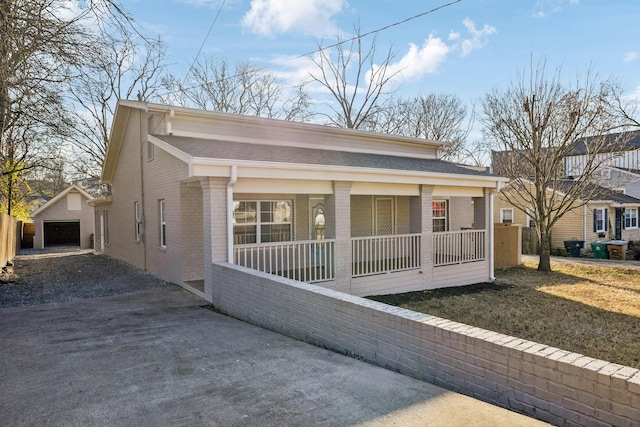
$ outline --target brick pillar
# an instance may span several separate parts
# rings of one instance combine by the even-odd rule
[[[214,301],[214,280],[212,266],[212,262],[226,261],[227,255],[227,238],[226,189],[228,178],[206,178],[201,180],[201,186],[203,194],[203,254],[205,287],[204,291],[209,301]]]
[[[425,285],[428,286],[432,283],[433,279],[433,227],[432,212],[433,186],[422,185],[420,194],[421,216],[421,262]]]
[[[325,225],[325,231],[327,239],[335,239],[335,269],[337,290],[346,293],[350,293],[351,289],[352,263],[351,232],[351,220],[350,197],[351,182],[335,182],[334,184],[334,193],[325,197],[325,202],[327,213]]]

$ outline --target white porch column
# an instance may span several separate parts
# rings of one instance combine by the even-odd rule
[[[488,266],[488,280],[493,280],[494,275],[493,268],[494,253],[493,248],[493,196],[496,191],[486,188],[484,190],[484,197],[474,197],[474,229],[485,229],[485,243],[484,247],[486,256],[489,261]]]
[[[421,225],[420,229],[421,237],[421,258],[422,272],[424,276],[424,283],[428,286],[433,282],[433,270],[434,266],[433,255],[433,223],[432,214],[433,186],[422,185],[420,194],[421,216]]]
[[[226,261],[227,253],[227,227],[226,198],[228,178],[205,178],[200,181],[203,194],[203,251],[204,273],[204,292],[208,300],[212,302],[214,298],[214,280],[212,268],[212,262]]]
[[[352,263],[351,230],[351,211],[350,207],[351,197],[350,192],[352,183],[348,182],[336,181],[334,184],[334,194],[326,196],[325,200],[327,211],[331,214],[326,216],[325,231],[327,239],[335,239],[335,262],[336,286],[338,291],[351,293]]]

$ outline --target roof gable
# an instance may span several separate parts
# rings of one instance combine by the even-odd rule
[[[68,194],[72,192],[78,192],[83,199],[90,200],[94,198],[83,189],[77,185],[73,184],[55,196],[46,203],[37,209],[32,212],[31,216],[34,217],[40,214],[52,206],[56,204],[61,200]]]

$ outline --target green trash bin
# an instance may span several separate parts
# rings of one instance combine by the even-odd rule
[[[609,243],[605,242],[597,241],[598,242],[593,242],[592,241],[591,246],[594,256],[595,259],[607,259],[609,258],[607,248],[607,244]]]

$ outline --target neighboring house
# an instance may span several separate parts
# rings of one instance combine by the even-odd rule
[[[591,200],[585,205],[579,200],[576,204],[583,204],[567,212],[552,228],[551,234],[552,238],[551,247],[552,252],[557,252],[564,249],[564,240],[585,240],[585,251],[590,251],[590,243],[605,240],[622,240],[635,241],[640,240],[639,216],[640,204],[640,199],[614,191],[602,191],[597,200]],[[534,227],[533,219],[533,208],[526,213],[508,203],[501,191],[496,197],[494,205],[494,215],[496,222],[520,224],[524,227]],[[558,195],[563,196],[563,191],[557,189]],[[503,191],[509,191],[508,185]]]
[[[71,185],[34,211],[31,215],[35,224],[35,233],[32,247],[36,249],[59,245],[78,246],[82,248],[92,248],[92,236],[94,232],[94,208],[87,203],[93,198],[85,190],[76,185]]]
[[[605,135],[605,140],[601,141],[602,136],[588,137],[576,140],[572,150],[563,159],[564,172],[566,176],[581,176],[586,166],[594,161],[602,165],[593,177],[598,185],[606,185],[606,181],[612,181],[609,177],[602,181],[598,175],[603,174],[608,175],[605,167],[612,167],[624,170],[640,170],[640,131],[629,131]],[[620,187],[619,183],[610,182],[609,188]],[[592,143],[597,146],[597,150],[588,146]]]
[[[611,166],[604,166],[598,170],[596,182],[605,187],[633,197],[640,198],[640,170],[627,168],[627,169]]]
[[[211,301],[216,282],[226,278],[214,276],[212,263],[232,263],[358,295],[394,293],[488,281],[493,278],[492,217],[493,193],[506,179],[436,159],[437,151],[444,143],[354,130],[206,111],[135,101],[120,101],[114,118],[101,181],[111,187],[111,194],[93,202],[96,212],[96,250],[126,261],[165,280],[176,283]]]

